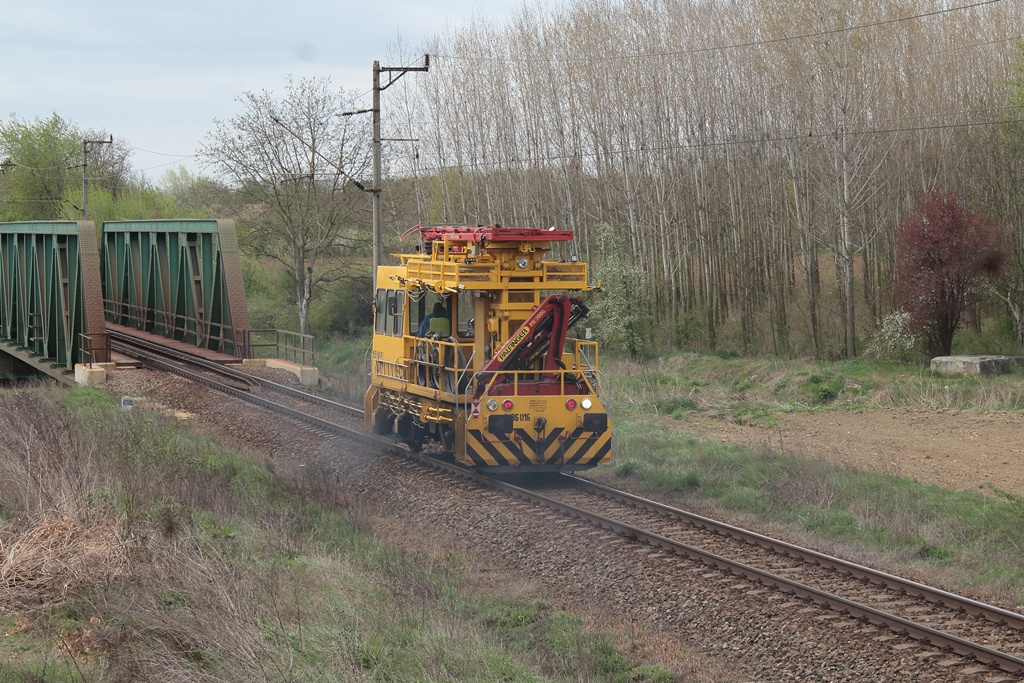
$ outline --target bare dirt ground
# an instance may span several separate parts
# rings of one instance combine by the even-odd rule
[[[1024,496],[1024,414],[1011,412],[936,410],[884,409],[859,412],[807,413],[780,414],[780,425],[771,428],[736,424],[725,421],[703,421],[686,425],[699,436],[755,449],[768,448],[801,457],[821,459],[839,464],[911,477],[951,489],[967,489],[992,494],[989,484],[1009,493]]]

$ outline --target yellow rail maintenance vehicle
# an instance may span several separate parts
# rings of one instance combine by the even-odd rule
[[[402,237],[418,231],[422,244],[415,253],[397,254],[400,266],[378,266],[370,386],[365,397],[366,426],[379,434],[394,434],[416,452],[427,442],[436,442],[461,465],[499,472],[569,471],[590,468],[610,459],[611,429],[608,413],[598,394],[598,346],[596,342],[567,337],[569,328],[589,314],[581,298],[564,293],[590,291],[586,264],[574,257],[567,261],[544,259],[553,242],[571,241],[572,231],[492,226],[416,226]]]

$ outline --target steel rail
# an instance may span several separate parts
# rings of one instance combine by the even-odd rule
[[[241,381],[252,387],[258,386],[323,408],[338,410],[361,417],[364,413],[361,409],[326,399],[243,371],[223,364],[208,360],[196,355],[167,347],[123,333],[111,331],[109,336],[132,346],[146,349],[154,353],[174,358],[186,363],[202,367],[212,372]],[[119,352],[131,356],[132,352],[121,346]]]
[[[517,496],[590,522],[629,538],[650,544],[755,582],[865,620],[875,625],[962,655],[972,657],[980,662],[993,665],[1009,673],[1024,673],[1024,659],[988,647],[932,628],[889,613],[751,566],[596,513],[505,482],[495,481],[493,487],[502,489]]]
[[[255,377],[238,371],[223,364],[208,360],[202,357],[116,331],[108,331],[111,349],[130,357],[134,357],[138,349],[145,349],[148,353],[175,359],[180,362],[191,364],[211,372],[240,381],[250,386],[258,386]]]
[[[261,387],[320,407],[342,411],[354,416],[362,417],[365,413],[362,409],[351,406],[295,389],[294,388],[259,377],[250,375],[258,382]]]
[[[185,366],[186,361],[171,357],[165,353],[158,354],[123,345],[119,342],[111,341],[109,345],[110,350],[135,359],[159,369],[183,376],[191,380],[205,384],[218,390],[236,392],[248,392],[251,385],[245,382],[243,388],[237,384],[231,385],[213,379],[207,375],[201,374],[197,371],[188,371]]]
[[[575,485],[591,489],[651,511],[676,517],[698,528],[704,529],[823,567],[835,570],[839,573],[863,580],[877,586],[903,592],[949,608],[980,616],[994,623],[1024,631],[1024,615],[978,601],[904,578],[751,531],[622,491],[566,473],[562,475],[573,481]]]
[[[317,417],[255,395],[244,389],[224,383],[148,352],[136,350],[132,353],[145,363],[159,369],[179,375],[268,410],[282,414],[318,428],[348,437],[374,443],[376,446],[389,447],[399,450],[392,442],[386,442],[374,436]]]

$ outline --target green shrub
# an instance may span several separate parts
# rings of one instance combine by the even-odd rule
[[[829,403],[835,400],[843,389],[843,382],[837,377],[831,374],[827,375],[813,374],[808,379],[808,386],[810,387],[811,399],[813,405],[821,405]]]
[[[675,419],[681,419],[684,413],[697,410],[699,406],[695,399],[688,397],[674,397],[656,401],[655,406],[659,413],[673,417]]]

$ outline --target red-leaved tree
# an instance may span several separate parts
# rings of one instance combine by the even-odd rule
[[[909,314],[908,330],[920,335],[925,353],[932,357],[950,354],[954,334],[966,309],[976,302],[987,286],[1000,275],[1007,261],[1008,248],[1005,230],[1001,225],[990,220],[982,212],[972,212],[960,203],[954,193],[931,190],[920,194],[917,199],[917,212],[906,217],[898,227],[894,299],[897,308]]]

